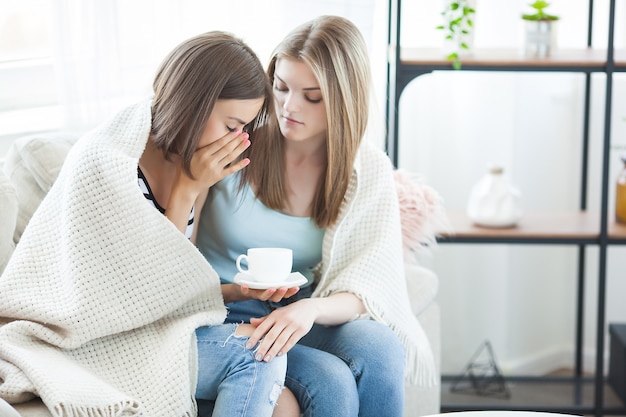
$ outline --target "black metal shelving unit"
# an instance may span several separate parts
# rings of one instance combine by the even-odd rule
[[[463,59],[462,71],[571,72],[585,74],[585,86],[579,211],[570,215],[564,228],[551,230],[549,226],[541,230],[542,224],[495,232],[473,227],[460,221],[460,228],[442,237],[440,243],[573,245],[578,247],[578,263],[574,371],[572,377],[525,377],[507,376],[506,380],[513,384],[512,400],[504,401],[498,399],[449,403],[442,397],[442,411],[507,409],[603,415],[608,414],[626,414],[626,407],[612,391],[603,375],[606,319],[605,320],[607,246],[626,244],[626,227],[614,224],[608,220],[609,169],[613,74],[617,72],[626,72],[626,54],[624,50],[616,60],[614,42],[616,0],[609,0],[609,24],[607,50],[599,50],[591,48],[594,0],[589,0],[588,14],[587,47],[576,50],[555,51],[549,58],[537,59],[520,57],[517,50],[475,50],[472,56]],[[389,0],[387,112],[387,135],[386,150],[395,166],[398,162],[398,134],[400,97],[409,83],[416,78],[434,71],[455,71],[439,50],[401,48],[402,0]],[[589,213],[587,209],[588,165],[591,76],[594,72],[606,74],[605,110],[603,129],[601,186],[601,206],[599,213]],[[594,377],[583,376],[582,359],[585,272],[585,247],[594,244],[599,250],[596,351],[596,372]],[[535,387],[538,392],[549,390],[562,391],[566,399],[555,403],[552,398],[541,404],[515,400],[516,393],[523,398]],[[443,375],[442,380],[442,393],[455,377]],[[593,398],[589,402],[583,398]]]

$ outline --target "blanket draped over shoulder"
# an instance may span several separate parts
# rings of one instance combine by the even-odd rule
[[[137,183],[137,164],[147,142],[151,123],[150,102],[146,101],[123,110],[111,121],[87,134],[77,142],[70,152],[56,182],[33,216],[0,280],[0,396],[13,404],[39,395],[55,416],[196,416],[194,398],[197,373],[195,333],[197,327],[222,323],[226,313],[217,275],[196,248],[157,210],[146,201]]]
[[[339,292],[350,292],[361,298],[370,317],[389,326],[404,345],[406,353],[407,382],[424,387],[436,385],[438,377],[430,344],[424,331],[411,309],[405,276],[399,204],[392,167],[389,158],[370,144],[364,143],[360,149],[338,222],[327,230],[324,237],[322,261],[319,267],[320,280],[313,295],[322,297]]]

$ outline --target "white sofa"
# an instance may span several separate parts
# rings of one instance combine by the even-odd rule
[[[43,134],[20,138],[11,146],[4,162],[0,176],[0,272],[4,269],[30,218],[56,178],[68,151],[76,139],[74,134]],[[440,328],[439,307],[435,300],[438,289],[438,278],[433,272],[414,264],[407,264],[407,283],[413,310],[428,335],[439,370],[440,360]],[[415,417],[439,413],[440,407],[440,387],[436,386],[428,389],[418,389],[413,386],[406,386],[406,397],[405,416]],[[12,412],[23,417],[52,417],[46,407],[38,398],[25,403],[13,405],[14,409],[0,399],[0,416],[12,417]]]

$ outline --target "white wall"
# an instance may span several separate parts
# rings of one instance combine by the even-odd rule
[[[579,199],[584,79],[583,74],[549,73],[438,72],[415,79],[404,92],[400,106],[400,166],[420,173],[442,194],[448,208],[464,209],[472,186],[484,173],[489,163],[502,164],[508,177],[522,191],[524,209],[577,209]],[[492,245],[442,244],[432,258],[423,259],[439,274],[441,284],[438,298],[442,313],[442,367],[444,374],[460,373],[473,354],[486,339],[491,342],[499,364],[505,373],[539,374],[560,367],[573,367],[577,248],[572,246]],[[475,48],[520,47],[522,38],[521,12],[528,11],[527,0],[477,0]],[[435,30],[442,2],[405,0],[403,44],[421,47],[442,47],[441,34]],[[591,161],[589,187],[590,209],[599,210],[601,146],[603,136],[605,76],[599,74],[592,77]],[[585,47],[587,0],[552,0],[550,10],[560,16],[558,39],[560,48]],[[592,372],[595,367],[597,248],[591,247],[587,252],[587,283],[584,349],[585,369]],[[621,273],[626,266],[625,247],[609,250],[607,322],[626,321],[626,310],[623,303],[626,286]],[[618,74],[614,78],[611,179],[615,179],[620,165],[618,152],[626,147],[626,75]],[[594,46],[606,48],[608,12],[608,0],[595,1]],[[626,48],[626,4],[618,2],[616,47]]]

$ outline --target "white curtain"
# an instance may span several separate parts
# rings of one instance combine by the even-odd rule
[[[301,0],[54,0],[54,61],[58,92],[65,120],[64,128],[82,130],[90,127],[105,119],[124,105],[151,93],[151,81],[159,63],[173,47],[188,37],[211,30],[224,30],[239,36],[256,51],[264,65],[274,47],[288,31],[305,21],[322,14],[334,14],[349,18],[360,28],[369,46],[375,80],[377,118],[372,122],[378,127],[383,126],[386,56],[387,1],[377,0],[328,0],[316,2]],[[377,136],[382,145],[382,132]]]
[[[72,129],[80,129],[91,126],[113,111],[121,94],[120,42],[117,27],[117,12],[116,1],[84,0],[56,0],[54,26],[56,30],[55,49],[53,54],[59,99],[65,120],[65,127]]]

